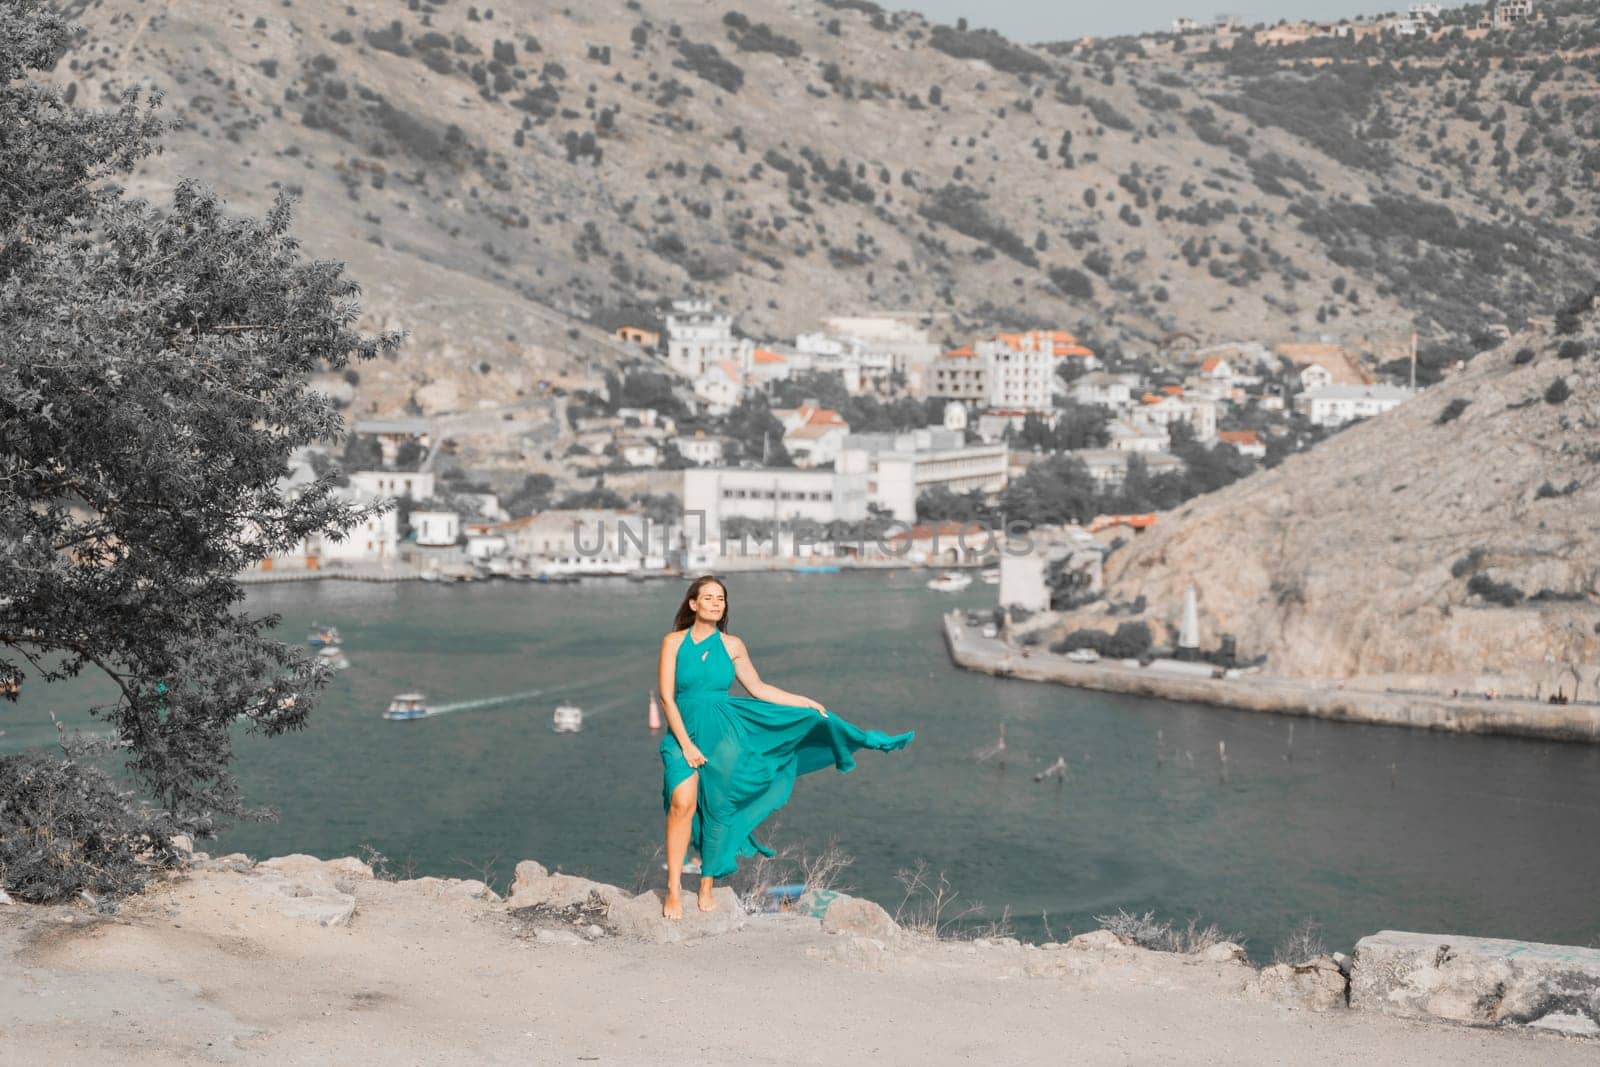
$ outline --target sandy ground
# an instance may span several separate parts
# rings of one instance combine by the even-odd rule
[[[261,870],[196,869],[156,885],[109,917],[83,907],[0,906],[0,1063],[12,1065],[87,1063],[740,1063],[1163,1063],[1271,1064],[1318,1060],[1371,1064],[1592,1064],[1600,1060],[1600,1043],[1545,1033],[1488,1031],[1399,1020],[1341,1009],[1323,1014],[1247,997],[1241,990],[1252,970],[1241,963],[1201,963],[1136,949],[1093,952],[1006,945],[986,947],[906,937],[890,946],[824,931],[816,920],[796,915],[751,915],[740,929],[667,945],[613,935],[586,942],[570,927],[537,929],[526,912],[462,893],[460,884],[342,878],[337,888],[354,896],[357,909],[344,924],[326,927],[291,914],[261,888]],[[684,932],[706,930],[690,898]]]

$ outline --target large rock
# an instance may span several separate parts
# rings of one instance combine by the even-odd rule
[[[661,915],[663,897],[655,891],[647,891],[612,907],[610,915],[613,929],[620,935],[658,943],[678,943],[728,933],[742,928],[747,920],[738,895],[729,886],[715,888],[714,895],[718,907],[710,912],[700,912],[694,893],[685,893],[683,897],[683,917],[677,920],[668,920]]]
[[[343,926],[356,911],[356,901],[353,895],[336,889],[327,881],[319,877],[292,878],[272,873],[249,878],[247,884],[250,892],[267,900],[276,911],[289,917],[326,927]]]
[[[477,901],[498,902],[501,898],[481,880],[469,879],[438,878],[430,876],[396,882],[396,886],[416,890],[438,899],[456,901]]]
[[[1485,1026],[1525,1025],[1584,1035],[1600,1035],[1600,950],[1507,940],[1385,931],[1362,939],[1356,946],[1352,973],[1350,1002],[1352,1007],[1410,1017],[1427,1017]]]
[[[1277,964],[1265,968],[1247,984],[1247,992],[1256,998],[1271,1000],[1315,1011],[1342,1009],[1347,1006],[1347,980],[1336,961],[1331,956],[1320,956],[1302,964]]]
[[[515,909],[540,906],[557,911],[585,906],[592,894],[613,908],[630,900],[630,895],[618,887],[575,876],[552,873],[536,861],[526,860],[517,864],[514,880],[506,904],[508,908]]]
[[[820,919],[822,928],[825,932],[863,937],[886,943],[893,943],[900,933],[900,928],[893,918],[879,905],[872,901],[833,891],[807,892],[799,899],[797,911]]]
[[[294,878],[317,877],[331,880],[350,877],[370,879],[374,877],[371,867],[362,861],[353,857],[346,857],[324,860],[305,854],[290,854],[265,860],[257,864],[257,868]]]

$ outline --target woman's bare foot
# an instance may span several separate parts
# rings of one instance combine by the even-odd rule
[[[708,879],[702,883],[698,895],[698,901],[699,911],[708,912],[716,910],[718,906],[713,895],[713,887]]]
[[[674,920],[681,919],[683,912],[680,894],[673,892],[667,894],[663,903],[662,914],[664,918]]]

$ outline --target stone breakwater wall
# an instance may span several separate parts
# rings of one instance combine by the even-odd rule
[[[1003,676],[1155,698],[1342,721],[1467,733],[1510,735],[1554,740],[1600,743],[1600,705],[1582,704],[1554,705],[1525,700],[1466,698],[1359,688],[1358,684],[1255,676],[1222,679],[1112,663],[1077,663],[1039,648],[1025,654],[962,623],[958,612],[945,615],[942,626],[953,662],[964,668]]]
[[[216,911],[222,897],[248,901],[252,925],[334,928],[362,925],[362,909],[373,908],[365,923],[439,907],[465,910],[478,920],[492,922],[512,940],[591,947],[618,940],[666,946],[786,927],[803,936],[785,943],[805,955],[880,974],[922,974],[967,965],[986,975],[1017,979],[1066,979],[1082,984],[1138,985],[1275,1003],[1313,1012],[1370,1013],[1493,1028],[1545,1030],[1570,1037],[1600,1038],[1600,950],[1448,935],[1384,931],[1360,940],[1351,958],[1339,953],[1256,969],[1238,944],[1220,941],[1185,954],[1144,948],[1109,930],[1092,931],[1060,943],[1024,944],[1008,936],[953,941],[900,925],[882,906],[832,890],[809,891],[782,912],[752,912],[730,888],[717,887],[717,910],[702,914],[688,892],[682,920],[665,920],[658,891],[635,892],[521,861],[506,897],[479,880],[429,877],[401,880],[378,876],[368,864],[351,857],[323,860],[301,853],[256,862],[241,853],[218,858],[193,852],[190,862],[146,892],[166,919],[180,918],[184,900]],[[33,906],[0,901],[7,911]]]

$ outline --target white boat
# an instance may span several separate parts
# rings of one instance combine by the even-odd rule
[[[1000,573],[998,567],[984,569],[980,573],[981,580],[986,584],[994,585],[999,583],[1000,579]]]
[[[343,670],[350,667],[350,661],[344,655],[341,648],[336,645],[324,645],[318,652],[318,658],[336,670]]]
[[[936,591],[947,592],[959,592],[970,586],[972,580],[970,576],[956,572],[947,571],[926,583],[928,588]]]
[[[577,732],[581,730],[583,713],[581,709],[575,705],[563,704],[555,709],[553,717],[553,730],[558,733]]]
[[[429,713],[424,694],[413,692],[395,695],[388,709],[383,715],[384,719],[397,720],[406,720],[426,717]]]

